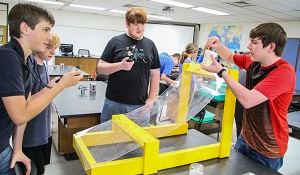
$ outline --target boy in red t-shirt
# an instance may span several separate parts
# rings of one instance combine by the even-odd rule
[[[276,23],[263,23],[252,29],[249,36],[251,41],[247,47],[251,54],[234,54],[227,48],[221,44],[218,37],[212,37],[208,39],[207,43],[209,47],[214,47],[222,59],[235,64],[239,67],[246,70],[246,87],[236,82],[216,60],[212,57],[213,61],[212,65],[208,67],[201,65],[202,68],[210,72],[217,73],[219,77],[223,77],[228,86],[245,109],[243,113],[242,131],[235,145],[235,149],[261,163],[278,171],[283,164],[283,157],[286,151],[289,137],[289,133],[287,117],[288,108],[290,104],[295,88],[295,72],[293,68],[288,62],[281,58],[282,53],[287,39],[286,33],[282,27]]]

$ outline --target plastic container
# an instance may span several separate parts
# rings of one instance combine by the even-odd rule
[[[213,55],[216,59],[218,56],[219,55],[215,52],[211,50],[205,50],[204,56],[203,60],[201,64],[205,65],[206,66],[210,66],[212,63],[213,62],[210,56],[211,55]]]
[[[204,166],[202,164],[198,163],[194,163],[190,165],[189,174],[190,175],[204,175]]]

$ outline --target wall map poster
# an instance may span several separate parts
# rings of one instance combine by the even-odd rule
[[[209,35],[208,37],[214,36],[219,37],[222,44],[230,49],[230,50],[235,51],[235,50],[239,51],[240,49],[240,43],[242,35],[242,26],[213,26],[209,27]]]

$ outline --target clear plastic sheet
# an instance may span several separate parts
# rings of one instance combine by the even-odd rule
[[[180,124],[176,126],[183,125],[203,109],[211,100],[216,95],[225,92],[224,87],[221,86],[223,81],[215,76],[215,80],[204,78],[198,75],[198,77],[192,79],[191,86],[184,89],[180,85],[176,86],[171,85],[167,90],[157,97],[151,109],[145,106],[125,114],[125,116],[132,120],[138,125],[142,127],[154,127],[173,124]],[[93,143],[109,143],[105,144],[88,146],[89,151],[97,163],[100,162],[106,162],[118,159],[123,159],[123,157],[129,158],[143,155],[143,151],[138,143],[137,143],[125,132],[120,131],[120,134],[112,134],[107,137],[93,137]],[[106,122],[80,132],[76,134],[76,137],[82,137],[84,134],[102,131],[103,133],[112,131],[112,119]],[[184,106],[179,106],[179,96],[185,97],[189,96],[187,109],[187,115],[183,116],[179,116],[178,109],[183,107],[184,109],[186,104],[181,104]],[[176,128],[160,129],[159,133],[155,133],[156,138],[162,137]],[[178,82],[189,81],[183,79],[179,75]],[[218,81],[212,86],[209,81]],[[84,163],[84,168],[89,170],[89,167]],[[121,125],[127,125],[126,122],[121,121]],[[135,128],[131,126],[130,130],[135,130]],[[175,146],[176,146],[176,143],[171,143]],[[164,145],[160,145],[161,148]]]

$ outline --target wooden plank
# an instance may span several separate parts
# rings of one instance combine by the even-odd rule
[[[86,128],[94,126],[99,124],[100,120],[100,116],[98,115],[93,115],[95,116],[83,117],[66,118],[66,123],[67,128],[71,129],[74,128],[80,128],[84,127]]]
[[[99,60],[99,58],[80,57],[60,57],[56,56],[54,61],[55,65],[60,65],[60,63],[64,63],[64,65],[71,65],[75,67],[79,65],[82,65],[82,70],[88,73],[92,76],[94,71],[98,64]]]

